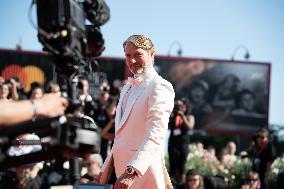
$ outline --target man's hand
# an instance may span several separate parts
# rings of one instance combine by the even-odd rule
[[[115,184],[114,189],[129,189],[130,187],[133,183],[136,176],[135,174],[131,175],[127,174],[128,173],[123,173],[117,180]]]
[[[80,183],[84,183],[85,184],[89,182],[90,181],[86,178],[81,178],[80,181]]]
[[[41,99],[35,100],[35,101],[37,108],[37,112],[39,116],[48,117],[53,117],[57,116],[65,114],[64,113],[64,111],[68,105],[68,101],[65,99],[61,97],[58,97],[56,94],[52,93],[48,93],[50,94],[45,94]]]

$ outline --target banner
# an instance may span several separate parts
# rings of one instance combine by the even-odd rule
[[[202,130],[210,133],[227,134],[235,135],[236,134],[250,134],[258,129],[262,127],[267,127],[268,123],[269,101],[270,63],[229,61],[208,59],[199,59],[164,57],[157,57],[155,66],[161,76],[170,81],[174,86],[176,94],[176,98],[188,98],[190,102],[190,107],[195,118],[195,130]]]
[[[190,102],[190,107],[195,118],[195,124],[194,131],[205,131],[211,133],[234,135],[246,135],[251,134],[260,128],[268,126],[269,105],[270,63],[256,62],[232,61],[208,59],[199,59],[161,56],[156,56],[154,66],[158,73],[173,84],[177,98],[187,98]],[[49,57],[46,53],[5,50],[0,50],[0,75],[6,79],[10,77],[18,77],[25,86],[25,91],[29,91],[31,83],[36,81],[42,84],[51,80],[56,81],[56,75],[54,65]],[[97,72],[90,73],[87,77],[89,81],[90,91],[91,95],[96,96],[98,91],[97,88],[101,82],[107,79],[111,85],[116,79],[123,80],[128,77],[130,73],[122,58],[98,57]]]

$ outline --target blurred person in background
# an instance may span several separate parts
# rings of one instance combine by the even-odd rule
[[[5,80],[2,84],[1,86],[0,84],[0,100],[18,100],[19,98],[18,92],[17,89],[17,83],[14,78],[12,78]]]
[[[87,79],[83,78],[81,78],[78,83],[79,93],[79,101],[82,105],[86,105],[85,104],[92,101],[92,98],[90,94],[89,93],[89,83]]]
[[[50,83],[49,81],[46,88],[46,92],[49,93],[54,93],[58,95],[59,96],[61,96],[61,90],[59,84],[58,84],[54,82],[50,81]]]
[[[204,186],[203,179],[202,175],[199,174],[197,170],[193,169],[191,169],[187,171],[186,176],[185,183],[182,184],[176,187],[176,189],[205,189]]]
[[[119,96],[119,95],[124,84],[123,81],[122,81],[119,79],[114,79],[113,84],[112,82],[111,94],[114,96]]]
[[[264,189],[268,189],[269,188],[268,181],[268,174],[271,168],[271,166],[276,157],[276,152],[274,147],[269,138],[269,131],[265,128],[259,129],[256,133],[252,147],[249,152],[249,155],[252,161],[252,171],[258,172],[261,183],[261,187]]]
[[[96,99],[93,99],[91,95],[89,93],[89,81],[85,78],[80,78],[78,83],[77,86],[79,90],[78,103],[82,105],[83,107],[83,109],[84,115],[88,116],[94,120],[95,121],[96,121],[95,119],[96,115],[94,115],[95,109],[97,108],[97,104],[93,101]],[[96,124],[98,124],[97,122]]]
[[[94,120],[94,119],[89,116],[85,114],[85,109],[83,105],[79,103],[78,104],[74,104],[71,106],[73,106],[71,110],[66,114],[68,118],[74,118],[80,120],[80,124],[81,123],[83,128],[92,130],[96,130],[97,132],[97,125]]]
[[[12,168],[7,171],[0,173],[7,179],[0,179],[0,188],[8,188],[31,189],[39,189],[41,185],[41,179],[39,175],[38,174],[39,171],[42,167],[42,162],[37,162],[39,163],[33,163],[19,166],[15,168]],[[27,134],[17,137],[17,139],[9,149],[8,148],[7,154],[12,157],[13,156],[20,156],[26,154],[32,153],[33,152],[40,151],[42,148],[40,144],[40,138],[37,136],[33,134]],[[32,140],[34,144],[30,144]],[[28,145],[24,144],[27,143]]]
[[[202,157],[203,156],[204,156],[205,151],[203,143],[199,141],[198,141],[195,143],[198,154],[198,155]]]
[[[109,111],[109,109],[112,103],[112,99],[110,94],[109,92],[110,88],[108,83],[109,82],[106,81],[102,82],[99,88],[100,90],[100,94],[99,98],[95,101],[96,105],[96,109],[94,111],[94,119],[98,126],[99,127],[103,130],[109,122],[113,117],[114,116],[113,114],[111,115]],[[106,138],[101,137],[101,142],[100,153],[104,161],[106,159],[109,146],[109,140],[105,139]]]
[[[189,101],[183,98],[175,100],[175,103],[173,111],[170,117],[168,126],[171,132],[169,137],[168,148],[170,170],[169,173],[173,181],[177,183],[177,184],[185,182],[185,166],[187,158],[189,151],[189,138],[188,131],[193,129],[195,121],[193,115],[191,115],[191,111]]]
[[[44,94],[44,90],[42,86],[40,85],[36,86],[34,86],[31,90],[30,95],[30,99],[33,100],[42,98]]]
[[[10,95],[9,98],[13,100],[18,100],[19,98],[19,92],[18,92],[20,88],[20,83],[18,82],[18,78],[9,78],[7,81],[7,82],[9,86]]]
[[[246,178],[242,181],[241,186],[241,188],[239,189],[261,189],[261,185],[258,173],[256,172],[250,171],[246,176]]]
[[[25,91],[24,90],[24,85],[21,80],[17,77],[13,77],[14,81],[15,79],[16,85],[15,83],[18,95],[18,100],[21,100],[28,99],[28,97]]]
[[[103,160],[100,154],[89,154],[85,159],[87,169],[87,173],[82,176],[80,182],[83,183],[93,182],[97,182],[97,181],[99,177],[100,170],[102,166],[103,162]]]
[[[4,84],[0,85],[0,101],[8,101],[9,99],[8,100],[9,92],[9,85],[6,83],[2,83]]]
[[[215,171],[216,173],[219,167],[220,163],[216,156],[216,151],[214,147],[212,146],[208,146],[208,148],[203,150],[203,154],[202,158],[205,164],[206,163],[209,167],[210,165],[210,167],[213,172]]]
[[[232,141],[231,141],[229,142],[228,142],[224,150],[223,159],[222,163],[225,164],[225,168],[231,169],[232,168],[233,168],[237,159],[236,152],[237,148],[236,144]]]
[[[111,147],[115,136],[115,117],[116,107],[118,103],[119,97],[119,95],[115,96],[112,102],[107,110],[108,114],[110,118],[110,120],[106,126],[102,129],[102,133],[101,134],[104,139],[111,141],[111,143],[110,147]]]

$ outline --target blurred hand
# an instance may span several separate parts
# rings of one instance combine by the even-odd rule
[[[89,182],[89,180],[85,178],[81,178],[80,181],[80,183],[84,183],[85,184]]]
[[[56,94],[52,93],[48,93],[50,94],[45,94],[42,98],[34,101],[36,105],[37,109],[38,116],[49,117],[54,117],[58,116],[63,115],[65,110],[68,105],[68,101],[64,98],[60,97]]]
[[[10,77],[9,81],[12,86],[17,86],[17,81],[15,79],[11,78]]]
[[[180,117],[184,116],[184,112],[182,111],[177,111],[177,115],[182,116]]]
[[[126,189],[130,188],[134,181],[135,177],[135,175],[128,175],[127,173],[123,173],[117,180],[115,183],[114,189]]]

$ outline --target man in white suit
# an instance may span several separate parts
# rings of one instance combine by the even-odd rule
[[[164,147],[169,117],[174,105],[174,90],[171,84],[158,75],[153,66],[154,62],[154,47],[150,39],[142,35],[132,35],[123,44],[126,60],[126,64],[135,77],[129,79],[128,83],[122,89],[116,112],[115,125],[115,137],[113,147],[102,168],[100,183],[108,182],[106,178],[110,173],[113,165],[117,178],[114,188],[117,189],[123,188],[140,189],[163,189],[172,187],[164,162]]]

